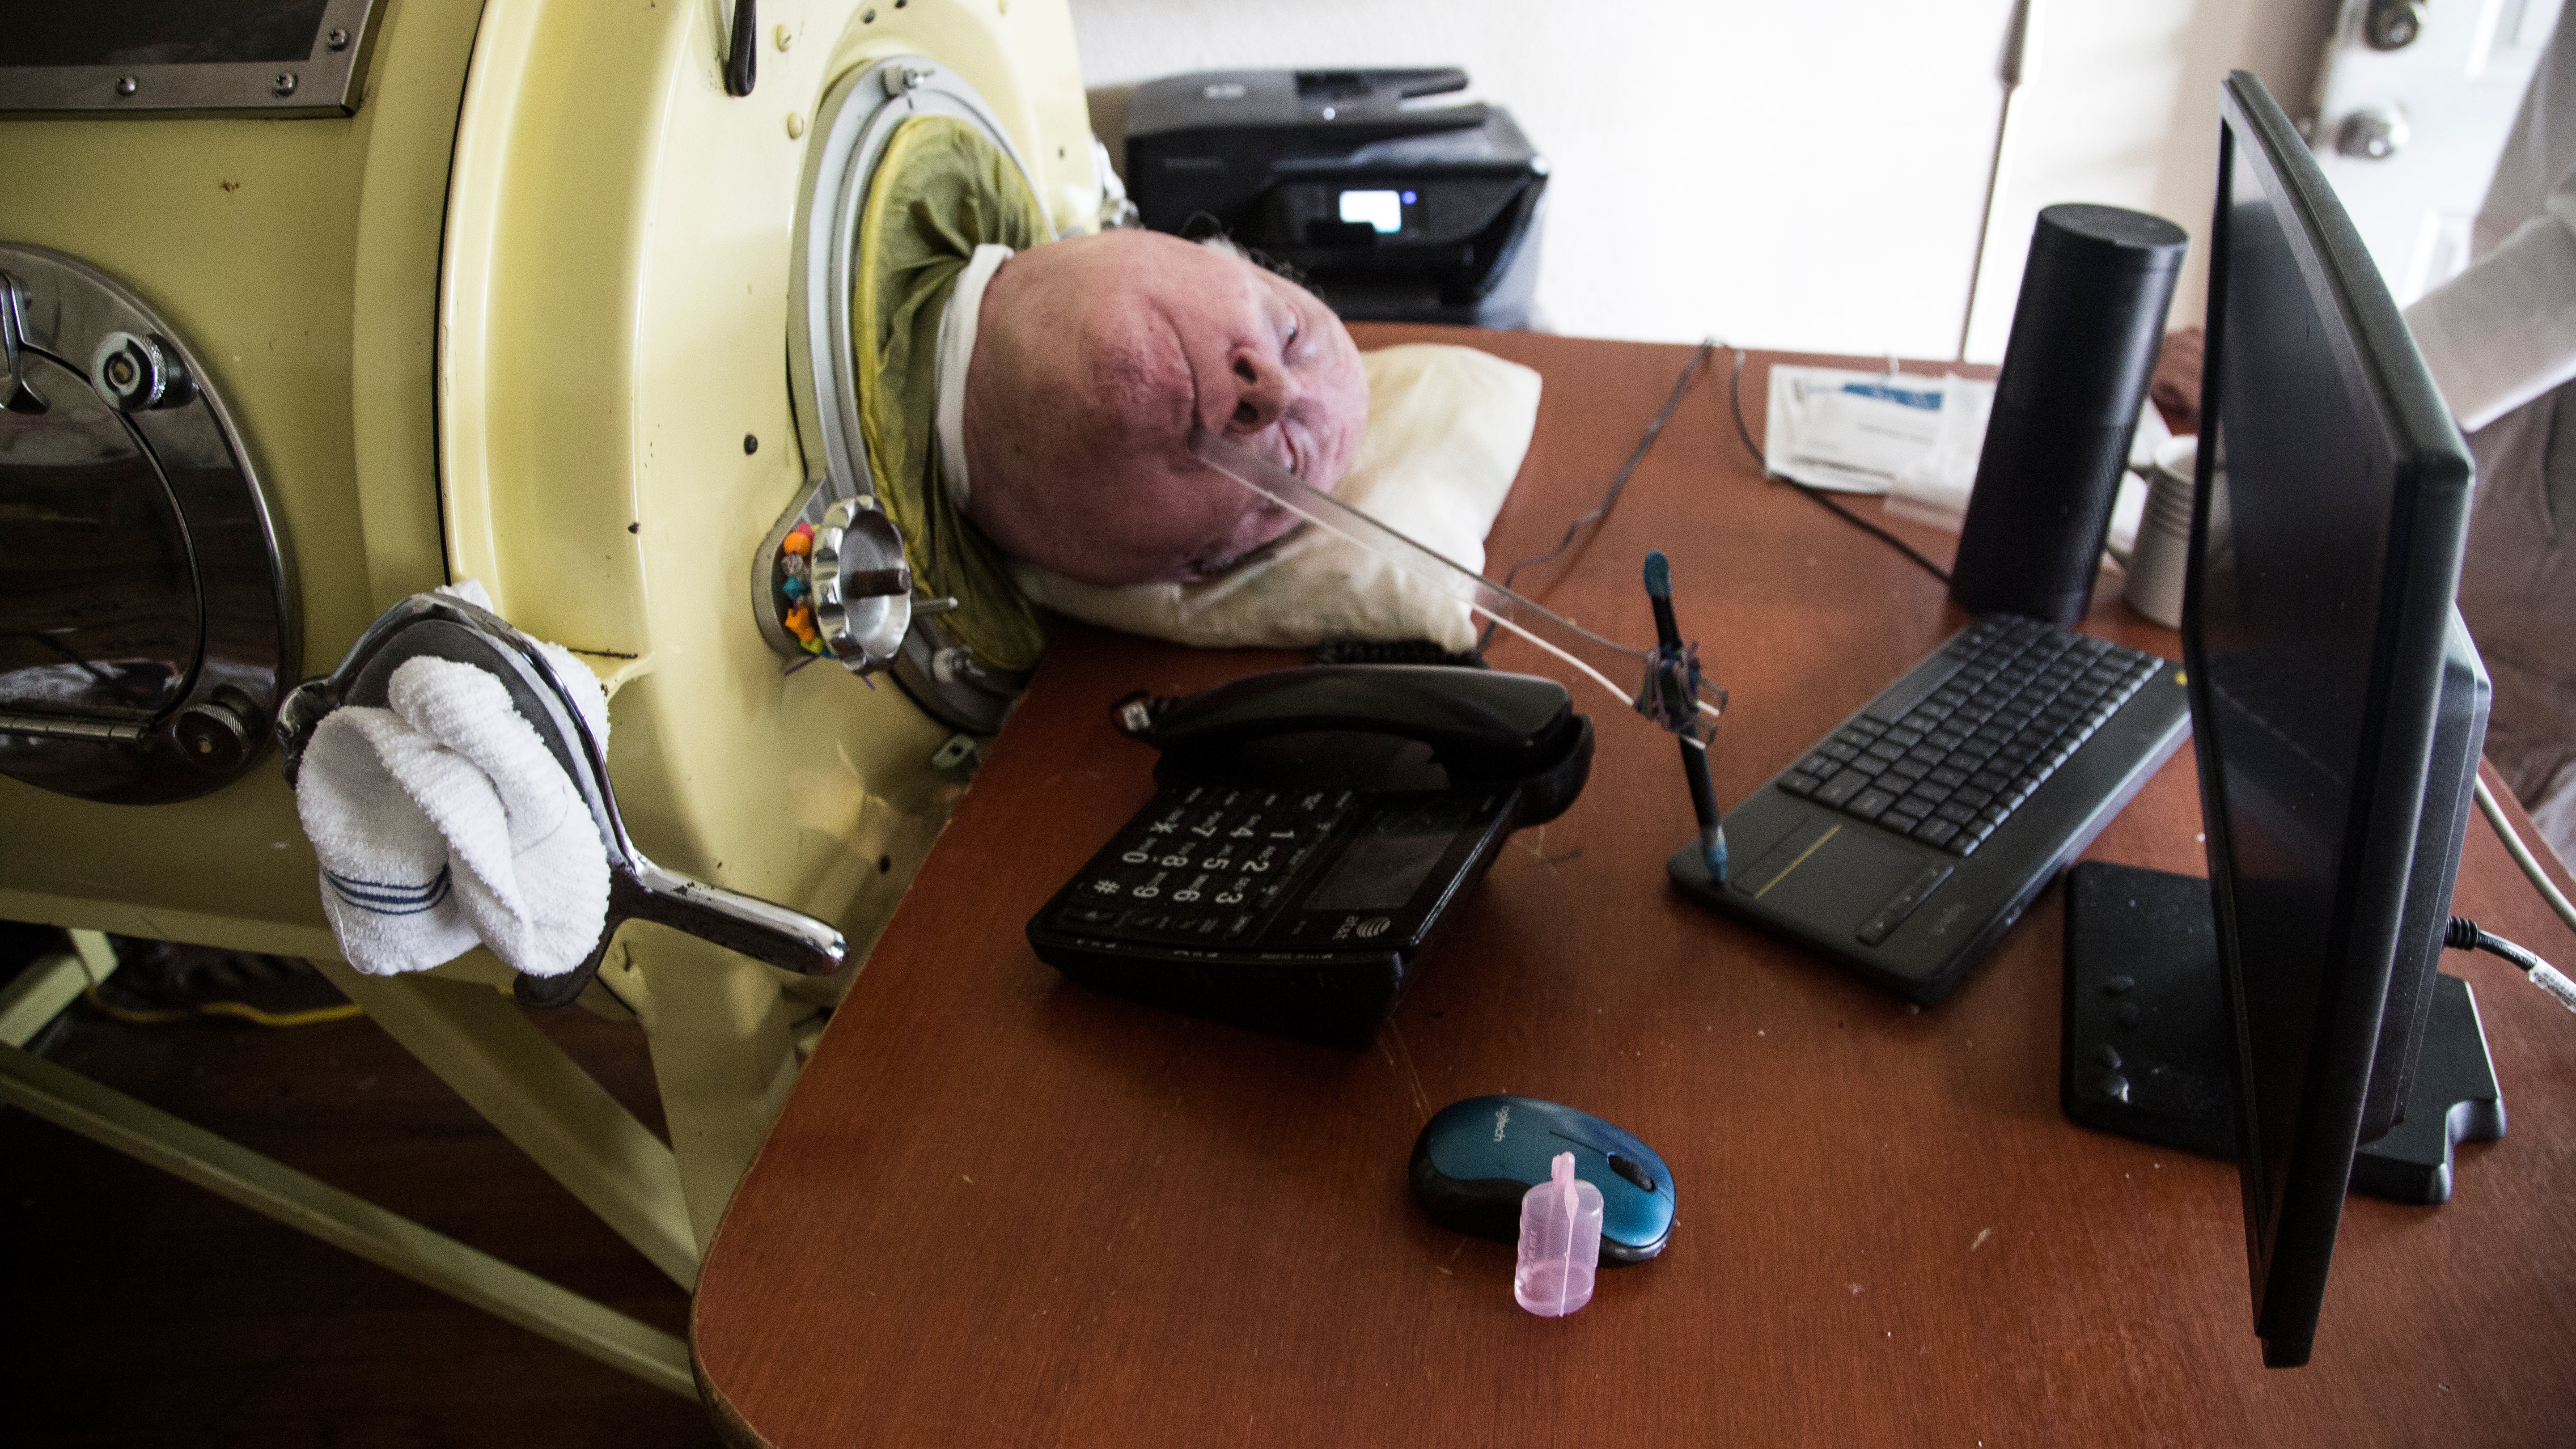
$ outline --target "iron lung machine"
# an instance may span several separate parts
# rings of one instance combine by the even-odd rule
[[[848,223],[888,127],[913,114],[953,115],[985,131],[1020,168],[1059,234],[1095,224],[1101,200],[1068,10],[1054,0],[432,0],[214,0],[188,7],[41,7],[30,48],[0,63],[0,917],[327,960],[337,955],[273,737],[281,702],[407,596],[470,577],[511,625],[574,650],[610,689],[616,800],[636,841],[681,872],[837,925],[857,956],[874,940],[960,789],[973,738],[996,729],[1020,681],[979,670],[940,639],[935,600],[915,613],[897,542],[866,526],[868,479],[846,431]],[[793,1035],[818,988],[674,931],[628,928],[584,1002],[644,1022],[670,1109],[687,1221],[647,1251],[683,1280],[794,1070]],[[832,660],[813,660],[763,612],[757,577],[796,520],[843,525],[851,596]],[[395,985],[342,971],[337,977],[391,1029]],[[480,951],[435,975],[497,983],[507,970]]]

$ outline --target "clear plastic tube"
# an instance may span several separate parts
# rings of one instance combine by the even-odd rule
[[[1574,1178],[1574,1154],[1565,1151],[1551,1160],[1551,1181],[1530,1188],[1523,1198],[1514,1289],[1519,1306],[1538,1316],[1563,1317],[1585,1306],[1593,1295],[1603,1220],[1603,1198],[1597,1186]]]
[[[1302,518],[1397,565],[1591,678],[1621,703],[1633,707],[1638,690],[1624,690],[1613,682],[1614,673],[1642,678],[1649,661],[1649,652],[1605,639],[1482,576],[1465,569],[1405,535],[1307,483],[1273,461],[1194,424],[1189,445],[1194,455],[1222,474]],[[1698,711],[1714,719],[1721,711],[1707,700],[1697,700]]]

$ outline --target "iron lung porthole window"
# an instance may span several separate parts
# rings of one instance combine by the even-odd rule
[[[204,794],[240,776],[267,743],[281,686],[299,665],[295,618],[275,525],[230,417],[185,345],[147,306],[102,273],[58,252],[0,242],[0,774],[73,796],[122,803],[161,803]]]

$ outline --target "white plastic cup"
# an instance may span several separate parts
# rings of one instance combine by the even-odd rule
[[[1523,1198],[1518,1258],[1514,1283],[1516,1301],[1526,1310],[1538,1316],[1563,1317],[1585,1306],[1593,1295],[1603,1220],[1603,1196],[1593,1184],[1575,1179],[1573,1153],[1559,1153],[1551,1162],[1551,1181],[1530,1188]]]
[[[2196,437],[2176,438],[2158,449],[2151,477],[2151,486],[2127,567],[2126,602],[2144,616],[2167,627],[2178,628],[2181,624],[2190,546],[2191,517],[2195,493]]]

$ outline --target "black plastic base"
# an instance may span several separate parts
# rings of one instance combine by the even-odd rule
[[[2215,1157],[2235,1156],[2232,1037],[2219,970],[2208,882],[2197,878],[2087,861],[2068,873],[2061,1099],[2066,1114],[2084,1126]],[[2465,981],[2439,975],[2405,1117],[2391,1132],[2357,1150],[2350,1187],[2371,1196],[2421,1205],[2442,1204],[2451,1194],[2455,1144],[2502,1138],[2506,1119],[2473,996]]]

